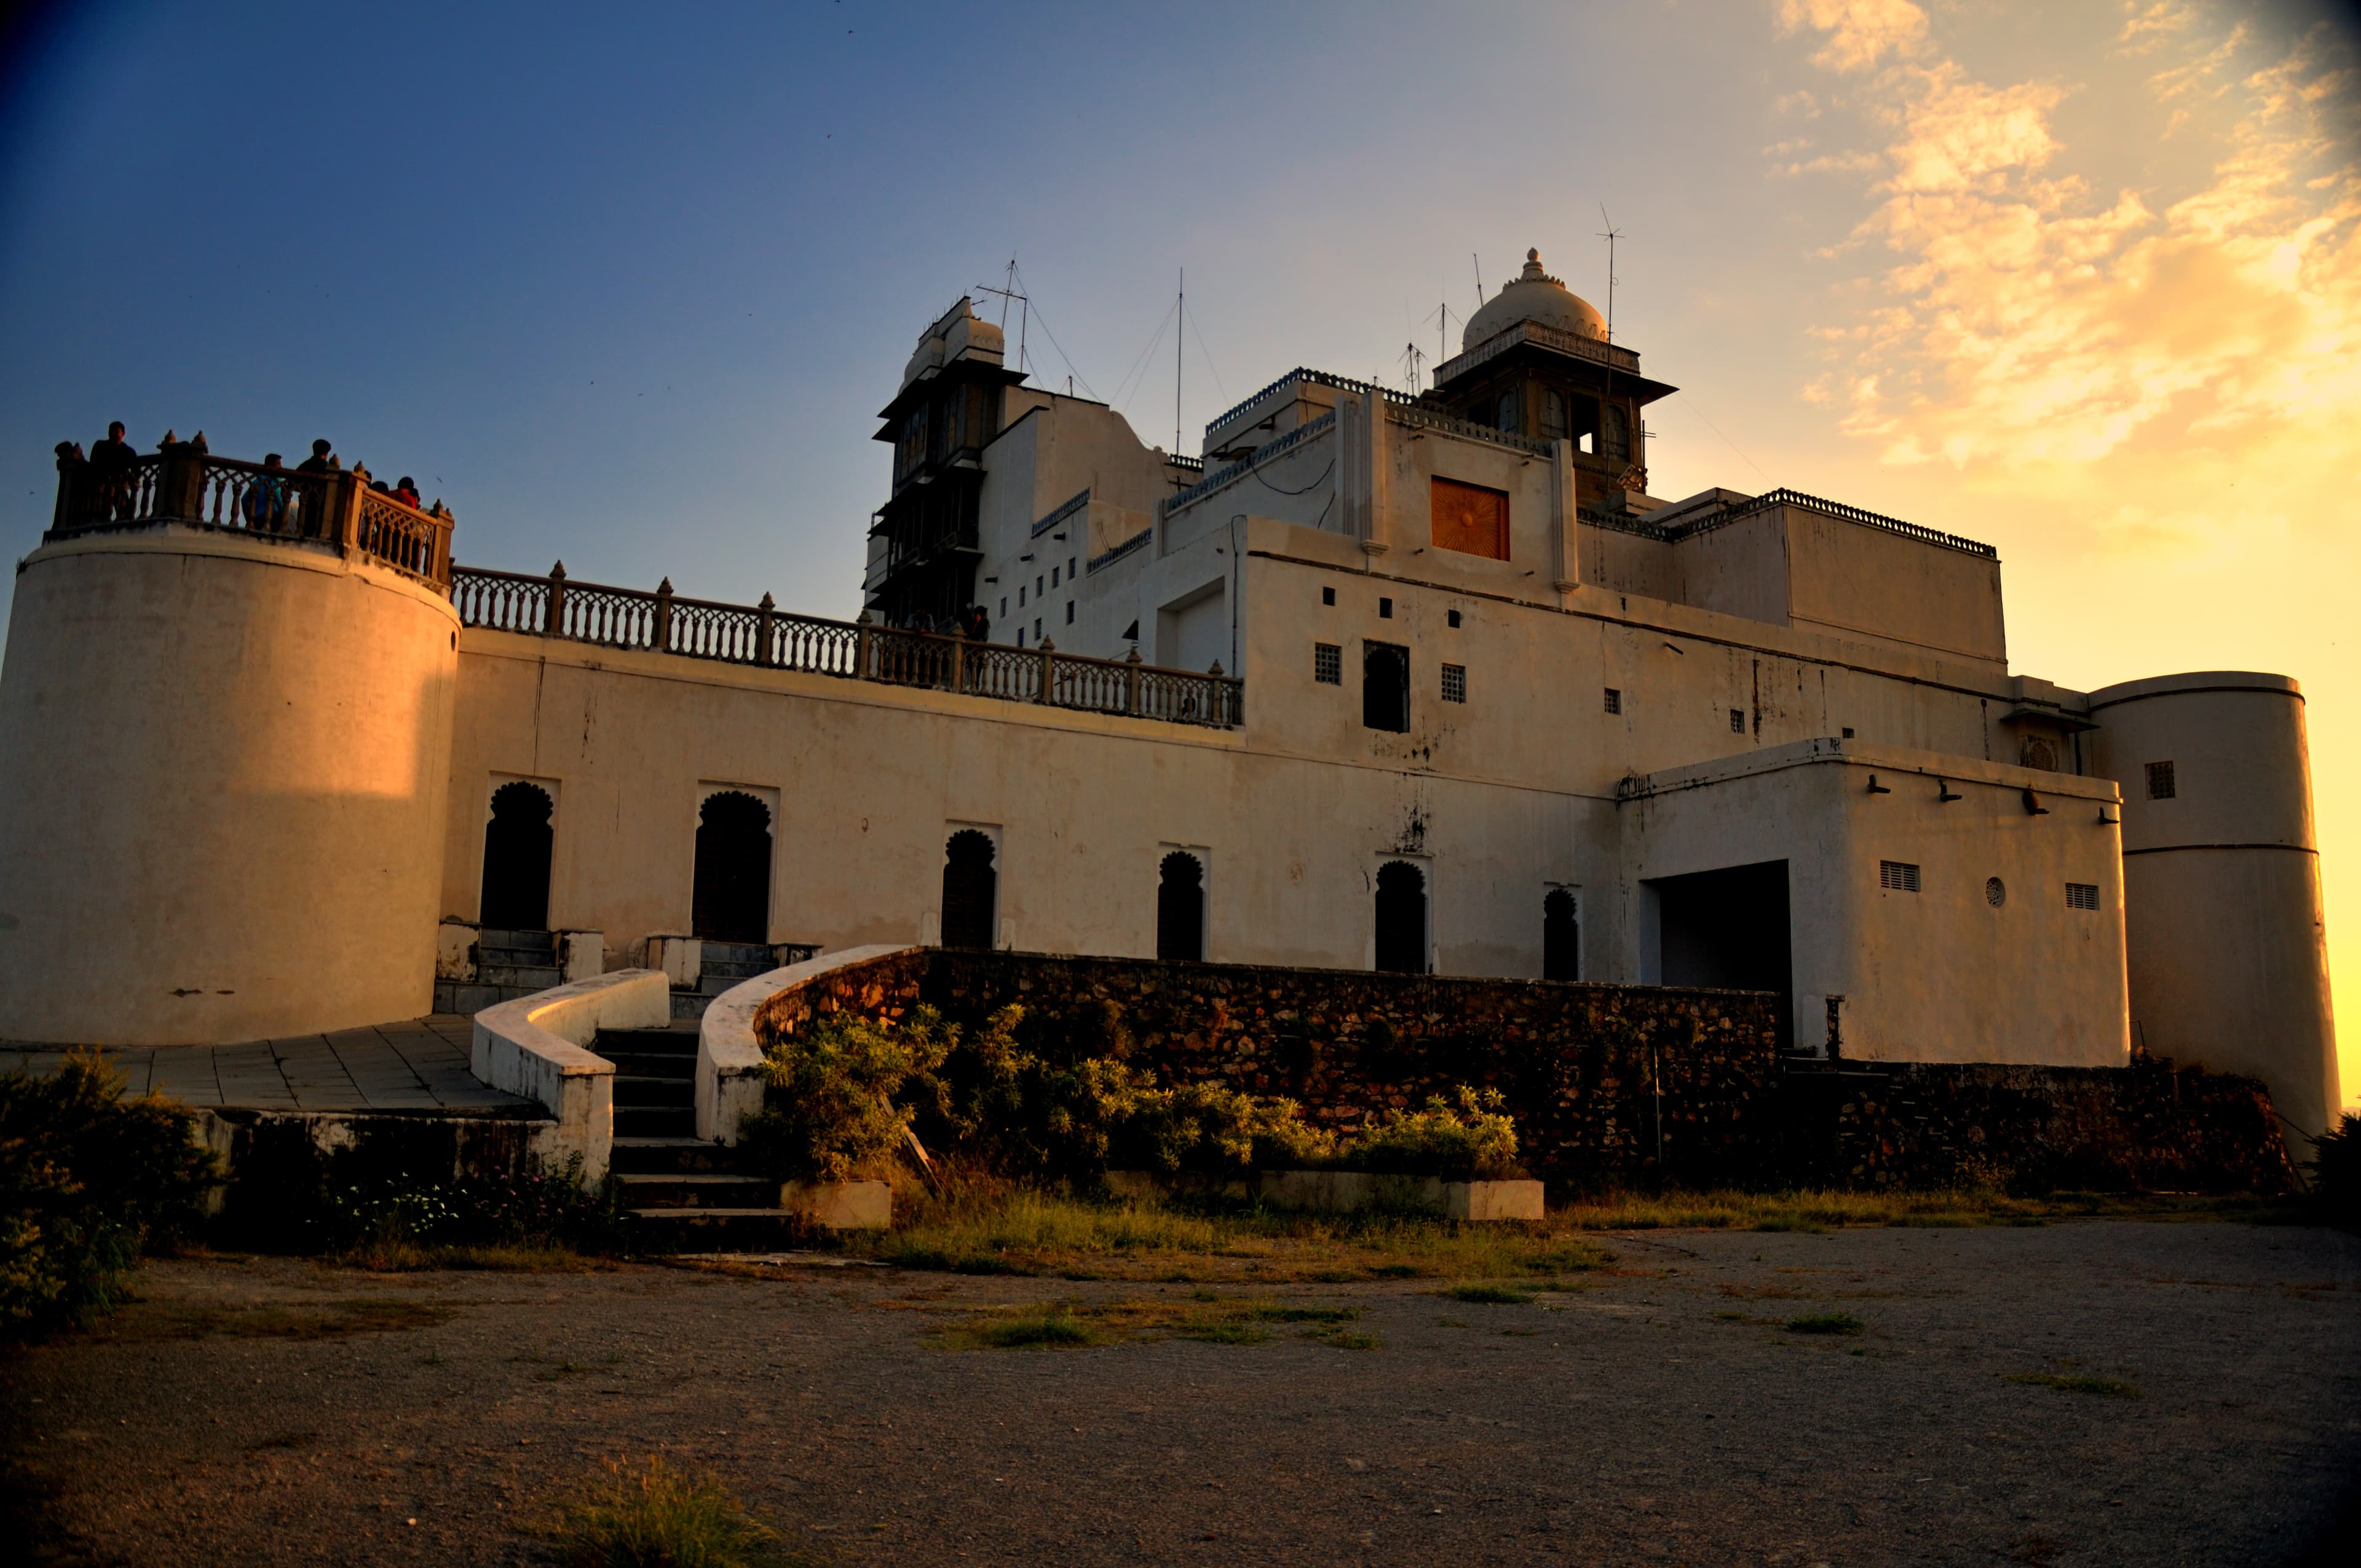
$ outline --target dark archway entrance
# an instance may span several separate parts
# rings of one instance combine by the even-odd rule
[[[1158,899],[1157,956],[1159,960],[1198,961],[1202,959],[1203,886],[1202,866],[1194,855],[1176,850],[1163,857]]]
[[[943,947],[988,949],[994,946],[994,924],[996,903],[995,850],[990,836],[974,829],[961,829],[948,839],[942,882],[941,941]]]
[[[1649,881],[1644,885],[1654,894],[1661,984],[1770,991],[1777,993],[1781,1039],[1792,1041],[1792,960],[1787,861],[1778,861]]]
[[[1416,974],[1427,973],[1427,894],[1424,876],[1420,868],[1404,861],[1388,861],[1378,873],[1375,899],[1376,944],[1375,967],[1378,971]]]
[[[702,939],[760,945],[767,940],[773,847],[771,812],[763,802],[741,791],[723,791],[708,796],[703,805],[696,835],[692,921],[694,934]]]
[[[492,795],[490,817],[487,824],[479,906],[479,925],[495,930],[546,930],[554,834],[554,800],[544,788],[518,780],[500,785]]]
[[[1578,911],[1573,894],[1560,887],[1546,894],[1543,905],[1543,980],[1572,981],[1579,979],[1579,932]]]

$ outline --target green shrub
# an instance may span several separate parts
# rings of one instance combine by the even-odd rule
[[[803,1030],[765,1042],[771,1093],[763,1110],[746,1120],[741,1135],[745,1157],[755,1167],[784,1179],[843,1180],[859,1166],[898,1146],[913,1111],[893,1099],[913,1075],[932,1072],[959,1040],[956,1027],[945,1025],[932,1009],[919,1008],[900,1025],[840,1013],[812,1021]]]
[[[1299,1104],[1289,1099],[1260,1100],[1217,1085],[1201,1083],[1140,1091],[1117,1129],[1114,1150],[1114,1162],[1124,1168],[1172,1173],[1184,1171],[1219,1177],[1234,1176],[1252,1168],[1284,1168],[1317,1165],[1334,1157],[1334,1136],[1303,1124]]]
[[[2345,1223],[2361,1222],[2361,1116],[2345,1113],[2335,1125],[2311,1140],[2314,1150],[2310,1165],[2315,1199],[2333,1219]]]
[[[534,1163],[509,1172],[462,1177],[448,1182],[420,1181],[412,1171],[384,1171],[357,1179],[342,1179],[332,1165],[318,1212],[305,1238],[313,1250],[339,1251],[497,1246],[555,1247],[602,1253],[621,1248],[623,1218],[616,1182],[585,1187],[581,1155],[555,1164]]]
[[[1457,1109],[1441,1096],[1430,1097],[1425,1109],[1411,1113],[1396,1112],[1345,1146],[1341,1157],[1348,1168],[1375,1173],[1437,1177],[1452,1179],[1494,1179],[1521,1175],[1516,1160],[1518,1144],[1512,1120],[1499,1109],[1504,1101],[1498,1091],[1478,1091],[1464,1085],[1457,1091]]]
[[[193,1116],[184,1106],[159,1096],[126,1097],[121,1074],[96,1058],[75,1055],[55,1075],[0,1074],[0,1333],[18,1333],[83,1321],[112,1304],[143,1243],[185,1235],[202,1221],[208,1187],[217,1172],[214,1158],[194,1138]]]

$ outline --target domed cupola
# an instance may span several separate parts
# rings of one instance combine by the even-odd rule
[[[1543,272],[1537,248],[1530,249],[1520,277],[1508,284],[1467,319],[1463,333],[1463,351],[1471,349],[1520,323],[1528,322],[1601,342],[1607,339],[1606,324],[1598,311],[1566,289],[1561,280]]]

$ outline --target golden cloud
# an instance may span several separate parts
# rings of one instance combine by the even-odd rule
[[[2191,450],[2257,437],[2265,425],[2346,417],[2361,401],[2361,196],[2345,123],[2344,71],[2323,31],[2255,70],[2238,64],[2251,43],[2243,27],[2216,41],[2198,38],[2186,6],[2136,6],[2125,33],[2146,49],[2175,42],[2198,53],[2149,77],[2145,89],[2169,114],[2203,111],[2220,143],[2210,178],[2173,200],[2130,189],[2102,199],[2071,169],[2051,125],[2065,89],[2041,82],[1998,87],[1977,80],[1885,13],[1864,22],[1861,6],[1813,0],[1784,11],[1830,37],[1822,60],[1841,71],[1908,43],[1918,56],[1883,68],[1872,89],[1894,136],[1877,156],[1876,206],[1855,233],[1896,258],[1882,279],[1885,299],[1863,314],[1850,367],[1820,391],[1845,403],[1842,430],[1877,442],[1886,462],[2032,465]]]

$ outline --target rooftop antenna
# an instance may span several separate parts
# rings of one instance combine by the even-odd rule
[[[1438,310],[1427,318],[1436,321],[1438,327],[1438,350],[1436,357],[1438,364],[1449,358],[1447,333],[1451,318],[1456,313],[1450,312],[1446,302],[1439,302]],[[1462,317],[1463,326],[1466,318]]]
[[[1617,241],[1621,237],[1620,231],[1615,228],[1601,202],[1602,221],[1608,225],[1598,236],[1607,240],[1609,251],[1609,269],[1607,300],[1607,339],[1611,343],[1613,339],[1614,291],[1618,281],[1615,269],[1615,250]]]
[[[1185,267],[1179,270],[1179,286],[1176,301],[1176,349],[1175,440],[1171,452],[1174,456],[1180,455],[1181,437],[1181,384],[1186,321],[1185,313]]]
[[[1484,289],[1481,281],[1480,266],[1480,259],[1476,253],[1471,252],[1471,259],[1475,268],[1477,302],[1479,309],[1484,302]]]
[[[1016,290],[1016,261],[1011,259],[1006,287],[998,288],[981,284],[975,286],[976,291],[997,296],[1002,299],[1001,323],[1005,334],[1005,312],[1011,300],[1018,302],[1020,309],[1020,343],[1017,367],[1022,375],[1026,367],[1026,344],[1027,327],[1029,321],[1029,298]]]
[[[1414,342],[1406,343],[1401,358],[1408,366],[1407,389],[1414,397],[1421,392],[1421,373],[1424,356]]]

